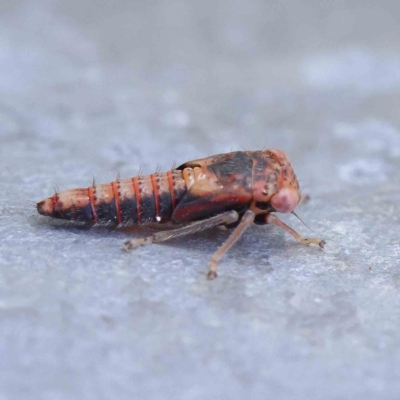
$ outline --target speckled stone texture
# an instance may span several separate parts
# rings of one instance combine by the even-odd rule
[[[359,0],[342,2],[294,0],[237,2],[221,1],[181,1],[9,0],[0,3],[0,323],[0,400],[210,399],[398,400],[400,393],[400,1]],[[297,209],[300,216],[328,242],[325,250],[302,246],[276,227],[252,227],[220,263],[219,278],[211,283],[204,278],[209,258],[228,235],[219,229],[126,253],[121,250],[122,241],[139,234],[61,224],[36,214],[35,203],[53,194],[55,184],[61,189],[89,186],[94,175],[98,183],[135,175],[140,167],[148,174],[159,164],[164,171],[176,163],[225,151],[279,147],[291,157],[303,189],[312,199]],[[305,235],[314,235],[291,215],[282,218]]]

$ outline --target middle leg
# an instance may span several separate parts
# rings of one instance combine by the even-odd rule
[[[209,270],[207,275],[207,279],[215,279],[217,276],[217,266],[220,259],[234,244],[241,236],[246,229],[254,222],[255,215],[253,211],[247,210],[244,214],[238,226],[236,227],[227,240],[214,254],[211,259]]]

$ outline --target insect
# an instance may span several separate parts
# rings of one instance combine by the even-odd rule
[[[53,195],[37,204],[37,210],[42,215],[74,221],[83,221],[95,224],[114,223],[119,226],[155,224],[170,224],[174,229],[160,231],[144,238],[127,240],[123,247],[128,250],[153,243],[157,243],[217,226],[224,226],[233,230],[228,239],[212,256],[207,276],[211,280],[217,277],[217,266],[220,259],[232,246],[252,223],[259,224],[272,224],[284,229],[303,245],[316,244],[323,248],[326,242],[318,238],[304,238],[278,218],[275,213],[293,213],[301,197],[298,181],[288,158],[283,151],[273,149],[258,151],[240,151],[216,155],[206,158],[187,162],[176,168],[164,173],[157,172],[147,176],[140,175],[129,179],[119,179],[107,184],[94,184],[88,188],[67,190]]]

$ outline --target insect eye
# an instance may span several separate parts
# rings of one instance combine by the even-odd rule
[[[299,202],[299,196],[296,190],[288,187],[284,187],[274,196],[273,196],[271,200],[271,204],[274,209],[279,212],[286,213],[293,211]]]

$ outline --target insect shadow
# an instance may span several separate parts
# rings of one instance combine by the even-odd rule
[[[32,216],[29,220],[30,224],[38,228],[44,228],[59,232],[68,231],[75,234],[88,233],[92,236],[99,237],[110,236],[121,240],[121,249],[124,240],[132,238],[139,238],[148,236],[160,230],[160,225],[139,226],[135,225],[122,227],[118,227],[114,225],[101,225],[93,227],[93,225],[87,223],[69,222],[64,220],[50,219],[46,219],[39,216]],[[233,257],[247,258],[254,261],[258,259],[268,259],[270,255],[280,252],[283,248],[287,247],[287,243],[282,232],[274,232],[273,227],[266,227],[253,226],[238,242],[231,252]],[[215,227],[183,237],[179,237],[163,242],[156,244],[170,248],[180,249],[184,248],[194,252],[203,251],[207,253],[221,246],[230,234],[231,230]],[[168,226],[164,228],[167,231],[174,227]],[[135,250],[140,251],[140,248]]]

